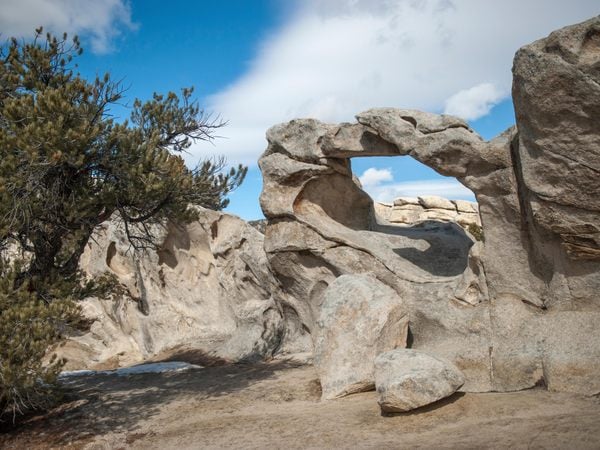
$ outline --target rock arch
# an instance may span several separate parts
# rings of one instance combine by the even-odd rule
[[[594,325],[600,318],[600,190],[597,181],[600,146],[600,122],[588,120],[590,111],[600,118],[599,48],[590,48],[590,33],[598,33],[600,19],[596,19],[565,29],[520,50],[515,57],[513,93],[518,125],[486,143],[459,118],[410,110],[379,108],[357,114],[355,123],[327,124],[311,119],[296,120],[272,127],[267,134],[269,145],[259,162],[265,180],[260,202],[268,221],[264,246],[271,265],[285,292],[284,303],[295,311],[310,331],[320,302],[313,294],[342,274],[370,272],[397,292],[409,306],[413,346],[454,362],[466,375],[465,391],[510,391],[534,386],[542,377],[550,389],[577,391],[590,394],[600,392],[600,329]],[[430,223],[398,234],[382,233],[375,222],[372,202],[353,180],[349,160],[355,156],[386,156],[409,155],[444,175],[454,177],[474,192],[478,200],[486,244],[467,242],[463,231]],[[434,238],[442,250],[437,255],[453,249],[468,253],[462,270],[440,270],[433,252],[427,253]],[[563,114],[564,104],[574,106],[570,114]],[[539,99],[544,98],[544,108],[539,108]]]

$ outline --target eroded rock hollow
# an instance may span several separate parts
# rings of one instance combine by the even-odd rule
[[[192,361],[202,365],[228,362],[261,360],[287,348],[284,342],[299,341],[293,337],[294,324],[285,323],[279,302],[278,282],[270,271],[263,248],[263,235],[238,217],[202,208],[198,221],[186,226],[170,224],[156,232],[162,234],[162,244],[158,251],[150,250],[142,254],[133,251],[119,222],[109,221],[95,233],[81,259],[81,268],[90,276],[112,273],[126,292],[113,299],[88,298],[82,304],[85,315],[92,322],[90,331],[80,336],[73,336],[56,350],[60,356],[68,358],[67,369],[91,368],[95,369],[121,367],[146,361],[170,359]]]
[[[465,374],[464,391],[512,391],[544,383],[551,389],[596,394],[600,389],[600,213],[600,17],[568,27],[519,50],[514,61],[513,99],[518,124],[487,143],[459,118],[404,109],[376,108],[357,114],[355,123],[327,124],[311,119],[296,120],[272,127],[267,133],[268,147],[259,162],[265,181],[260,203],[268,220],[264,245],[272,271],[281,284],[281,309],[288,320],[301,323],[306,334],[315,334],[326,289],[339,275],[368,273],[395,291],[409,312],[408,346],[450,361]],[[455,177],[476,194],[485,241],[479,241],[453,222],[424,221],[412,226],[392,226],[377,218],[372,200],[354,179],[350,161],[354,157],[408,155],[446,176]]]

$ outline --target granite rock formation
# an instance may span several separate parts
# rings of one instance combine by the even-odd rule
[[[90,332],[70,338],[65,345],[57,349],[59,355],[68,358],[68,369],[121,367],[145,361],[182,357],[200,362],[255,360],[271,356],[276,351],[283,351],[295,324],[285,324],[281,308],[275,297],[279,291],[277,281],[270,272],[263,248],[263,235],[239,218],[227,214],[201,209],[199,221],[186,226],[169,225],[162,231],[162,245],[158,251],[149,250],[143,255],[133,253],[119,223],[111,221],[98,230],[81,259],[81,268],[91,276],[113,273],[125,290],[125,294],[113,299],[88,298],[83,303],[84,314],[92,323]]]
[[[327,396],[353,391],[353,380],[338,391],[328,388],[329,374],[343,369],[344,357],[356,364],[362,357],[360,388],[373,383],[373,359],[377,353],[404,345],[450,363],[464,374],[466,391],[513,391],[544,383],[549,389],[590,394],[600,393],[600,193],[600,21],[599,17],[564,29],[519,50],[514,61],[513,99],[518,124],[487,143],[459,118],[410,110],[378,107],[358,114],[354,123],[328,124],[311,119],[294,120],[271,128],[267,133],[268,147],[259,162],[264,180],[261,204],[268,223],[254,224],[260,231],[232,215],[202,210],[198,221],[184,227],[170,224],[163,231],[161,248],[141,256],[131,253],[122,229],[112,221],[97,232],[82,258],[81,268],[92,276],[112,272],[127,292],[115,300],[89,298],[82,305],[92,324],[90,332],[71,338],[57,353],[70,359],[68,368],[108,368],[193,354],[211,360],[240,361],[315,350],[315,358]],[[476,194],[479,216],[472,204],[436,198],[397,199],[392,206],[378,205],[363,191],[351,168],[352,157],[410,155],[443,175],[455,177]],[[352,334],[348,324],[369,324],[363,332]],[[475,235],[469,225],[481,223],[483,234]],[[394,327],[381,321],[391,317]]]
[[[508,391],[528,388],[542,381],[551,389],[597,394],[600,390],[600,312],[600,183],[600,17],[554,32],[547,38],[522,48],[515,57],[513,95],[518,125],[486,143],[461,119],[411,110],[379,108],[357,114],[355,123],[329,124],[306,118],[274,126],[267,133],[268,147],[259,162],[265,180],[260,202],[268,221],[264,246],[273,271],[283,287],[286,314],[299,321],[314,336],[325,290],[339,275],[370,273],[397,293],[409,309],[409,346],[454,363],[465,375],[464,391]],[[425,221],[412,226],[393,226],[378,219],[372,199],[360,188],[351,170],[352,157],[409,155],[443,175],[455,177],[476,194],[485,241],[480,243],[453,222]]]

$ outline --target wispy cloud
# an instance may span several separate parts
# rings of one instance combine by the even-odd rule
[[[497,2],[473,0],[299,0],[288,22],[263,43],[249,71],[227,88],[210,98],[209,107],[229,120],[230,125],[222,132],[230,138],[219,141],[215,147],[198,144],[190,161],[207,151],[225,153],[230,160],[253,164],[265,146],[264,133],[269,126],[297,117],[311,117],[334,122],[352,120],[355,113],[376,106],[393,106],[441,112],[445,109],[472,118],[487,113],[492,105],[510,92],[512,58],[518,47],[547,35],[551,30],[598,15],[597,0],[573,0],[569,2],[538,0],[506,0]]]
[[[474,193],[453,178],[431,179],[415,181],[395,182],[393,175],[390,169],[367,168],[359,178],[363,186],[363,188],[374,200],[382,202],[390,202],[399,197],[414,197],[426,195],[434,195],[452,199],[461,199],[475,201]]]
[[[494,105],[495,105],[509,94],[502,91],[494,85],[490,83],[482,83],[471,88],[459,91],[446,100],[444,113],[458,116],[467,120],[475,120],[488,114]]]
[[[13,37],[31,38],[35,29],[41,25],[47,30],[59,34],[66,32],[73,34],[79,34],[89,40],[93,52],[104,53],[112,49],[112,40],[125,29],[133,29],[137,26],[131,21],[131,11],[127,0],[3,0],[0,9],[0,30],[4,38]]]
[[[433,195],[451,199],[461,199],[475,201],[475,197],[472,191],[471,191],[456,180],[431,179],[431,180],[410,181],[386,184],[375,186],[365,186],[364,188],[374,200],[382,202],[390,202],[399,197],[414,197],[426,195]]]

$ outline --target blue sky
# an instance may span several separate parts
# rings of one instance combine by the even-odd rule
[[[281,10],[270,0],[249,2],[244,0],[193,2],[181,0],[171,0],[167,9],[163,1],[153,0],[130,2],[132,27],[120,27],[120,34],[112,40],[111,48],[102,52],[86,51],[80,62],[81,72],[92,75],[109,71],[115,79],[124,79],[124,85],[129,86],[127,98],[149,98],[153,92],[178,91],[181,87],[194,86],[196,95],[204,105],[206,98],[233,82],[247,70],[260,45],[280,24],[283,19]]]
[[[230,122],[213,144],[196,144],[185,160],[191,165],[207,154],[223,154],[232,162],[242,162],[251,166],[245,184],[231,196],[230,211],[249,220],[262,217],[258,201],[262,180],[255,162],[266,145],[263,135],[269,126],[297,117],[313,117],[330,122],[349,121],[359,112],[370,107],[387,106],[420,109],[438,113],[451,113],[465,118],[484,138],[490,139],[514,123],[510,91],[512,55],[520,46],[542,37],[557,28],[600,14],[597,0],[507,0],[500,2],[489,0],[253,0],[207,1],[109,0],[0,0],[0,29],[3,35],[28,37],[39,24],[57,32],[67,31],[80,34],[87,51],[78,63],[81,73],[90,76],[108,71],[128,87],[127,100],[150,98],[153,92],[176,91],[185,86],[195,86],[197,97],[206,108]],[[448,180],[407,157],[389,158],[353,159],[353,170],[366,181],[365,188],[376,199],[389,200],[396,195],[439,194],[454,198],[473,198],[456,180]],[[125,114],[125,108],[116,108],[115,114]]]

